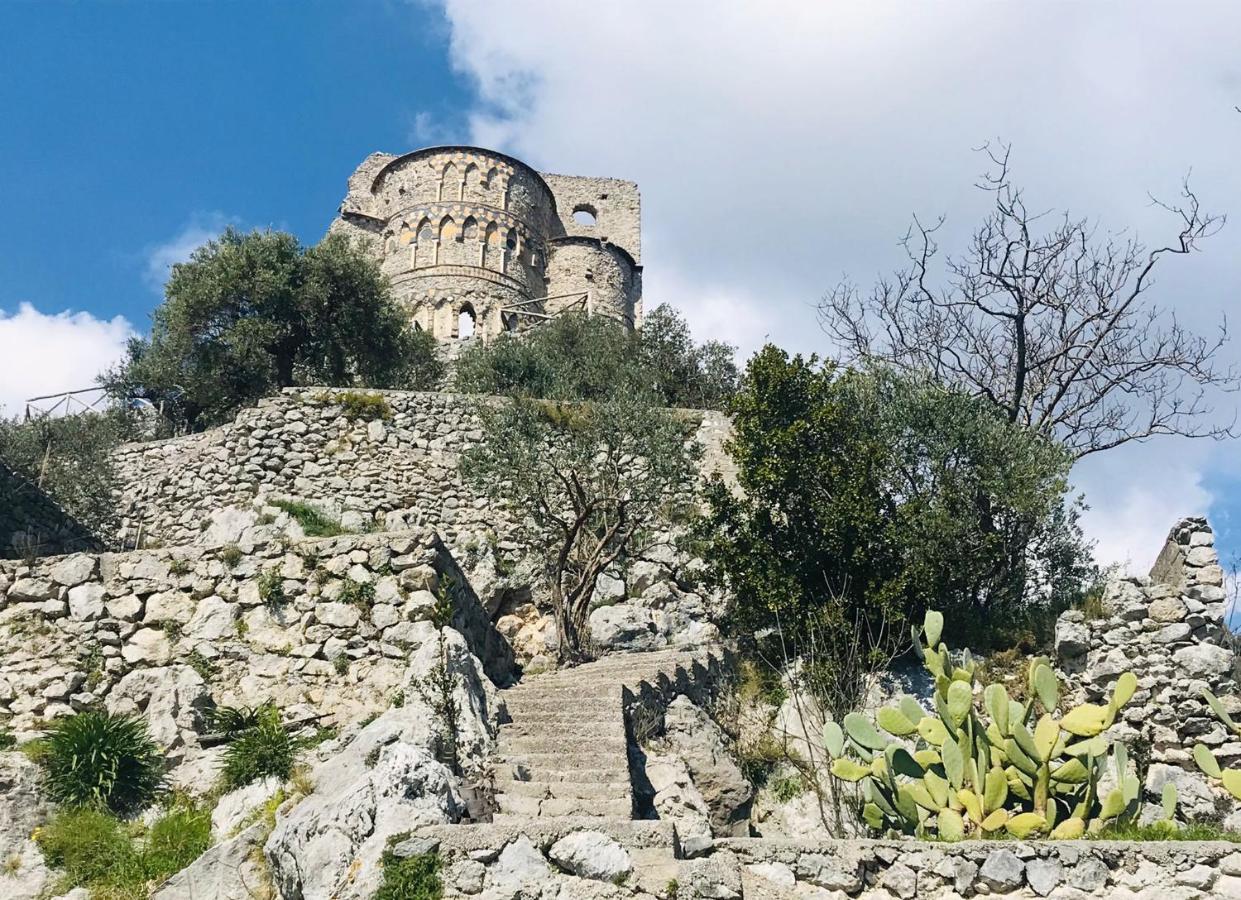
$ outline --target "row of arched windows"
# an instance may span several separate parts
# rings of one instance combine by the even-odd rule
[[[451,215],[446,215],[435,227],[425,216],[415,229],[404,224],[398,234],[388,239],[385,244],[386,253],[391,256],[405,246],[413,244],[414,268],[450,264],[474,265],[503,271],[506,259],[520,259],[524,251],[532,268],[540,269],[543,261],[541,252],[528,241],[523,241],[517,229],[503,227],[494,222],[482,226],[473,216],[467,217],[459,226]]]
[[[460,169],[456,162],[449,161],[442,170],[438,192],[438,200],[500,200],[496,205],[507,209],[508,178],[502,176],[500,170],[493,166],[484,173],[476,163],[470,162]]]

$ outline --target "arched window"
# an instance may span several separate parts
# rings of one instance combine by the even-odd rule
[[[461,309],[458,315],[457,330],[457,338],[463,340],[468,339],[473,337],[475,332],[476,320],[475,314],[472,306],[467,303]]]
[[[596,225],[597,221],[597,210],[591,206],[584,204],[580,204],[573,209],[573,216],[574,220],[577,224],[590,227]]]

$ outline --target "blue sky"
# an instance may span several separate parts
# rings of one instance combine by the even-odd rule
[[[307,242],[320,239],[343,195],[345,176],[377,147],[407,147],[413,140],[418,114],[431,115],[447,130],[456,110],[466,109],[468,89],[448,66],[444,20],[434,9],[393,3],[286,3],[232,1],[207,3],[0,3],[0,102],[5,124],[0,130],[0,165],[5,173],[7,214],[0,223],[0,308],[28,300],[43,310],[82,309],[107,318],[119,314],[142,328],[157,297],[146,272],[153,248],[169,244],[188,229],[210,228],[222,220],[289,229]]]
[[[912,215],[946,215],[944,249],[958,249],[987,204],[973,187],[982,165],[972,148],[997,137],[1013,142],[1015,171],[1034,206],[1089,215],[1104,232],[1125,230],[1152,242],[1167,239],[1169,223],[1147,196],[1173,197],[1187,170],[1207,206],[1233,219],[1200,253],[1162,266],[1153,301],[1202,332],[1241,310],[1241,104],[1241,3],[1199,0],[1190,15],[1168,3],[1108,0],[1085,4],[1006,4],[977,0],[872,4],[632,0],[607,5],[566,0],[440,0],[329,2],[0,2],[0,156],[5,214],[0,220],[0,406],[15,414],[27,396],[83,386],[116,357],[128,336],[146,329],[168,267],[226,225],[284,228],[313,243],[331,222],[351,170],[369,153],[458,141],[493,146],[548,171],[633,178],[642,188],[646,304],[670,302],[684,311],[700,337],[723,337],[748,352],[768,338],[798,351],[831,351],[812,306],[843,274],[865,286],[900,262],[896,243]],[[1079,467],[1073,479],[1091,506],[1086,523],[1103,559],[1146,569],[1176,516],[1210,513],[1227,557],[1241,546],[1241,457],[1237,445],[1168,440],[1123,448]],[[1237,396],[1217,397],[1221,418],[1235,416]],[[1235,341],[1225,358],[1241,364]]]

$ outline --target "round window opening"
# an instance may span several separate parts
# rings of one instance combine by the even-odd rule
[[[587,226],[594,226],[597,221],[597,214],[592,208],[584,206],[579,206],[573,210],[573,218],[577,224]]]

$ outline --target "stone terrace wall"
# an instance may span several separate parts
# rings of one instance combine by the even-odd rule
[[[203,711],[213,700],[220,705],[252,705],[271,699],[293,717],[321,717],[324,724],[341,724],[387,708],[413,654],[437,632],[429,620],[439,586],[452,579],[453,621],[494,681],[502,684],[512,676],[512,651],[491,625],[449,552],[433,531],[423,529],[399,534],[354,535],[303,542],[292,547],[273,542],[242,554],[231,548],[182,548],[53,557],[35,563],[0,562],[0,719],[14,732],[35,731],[41,722],[102,701],[111,708],[145,711],[162,745],[196,749]],[[373,585],[373,597],[350,601],[346,592],[360,584]]]
[[[450,545],[498,536],[502,545],[509,525],[504,515],[463,483],[457,468],[459,455],[482,438],[482,425],[475,411],[479,397],[444,393],[382,391],[393,412],[391,419],[370,422],[347,418],[335,398],[340,392],[322,388],[292,388],[240,412],[234,422],[198,435],[124,446],[115,454],[122,485],[120,500],[125,537],[132,540],[138,528],[167,544],[188,544],[198,540],[209,510],[245,504],[259,495],[279,494],[314,500],[341,511],[348,528],[376,523],[391,531],[408,523],[434,527]],[[717,412],[686,412],[700,422],[699,437],[711,466],[721,467],[727,457],[719,450],[728,433],[727,418]]]
[[[1235,660],[1225,623],[1226,595],[1211,528],[1203,518],[1187,518],[1175,524],[1149,578],[1124,578],[1108,582],[1102,600],[1104,616],[1088,620],[1080,610],[1063,613],[1056,627],[1056,654],[1069,684],[1081,684],[1077,701],[1104,702],[1119,674],[1129,669],[1137,675],[1140,687],[1113,730],[1132,748],[1149,740],[1151,762],[1146,784],[1150,797],[1157,798],[1167,781],[1176,783],[1182,812],[1189,817],[1229,815],[1231,827],[1241,827],[1241,818],[1227,793],[1206,781],[1190,756],[1195,742],[1209,746],[1223,764],[1241,762],[1241,742],[1220,723],[1202,698],[1202,691],[1209,688],[1234,714],[1241,711]]]

